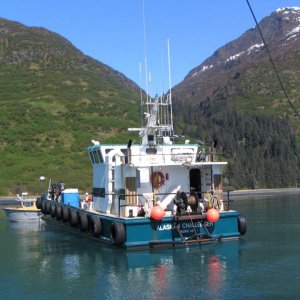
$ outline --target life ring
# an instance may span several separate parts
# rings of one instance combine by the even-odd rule
[[[88,228],[88,218],[86,213],[81,211],[81,212],[78,213],[79,225],[81,231],[86,231]]]
[[[165,180],[164,176],[162,172],[154,172],[151,179],[153,188],[157,189],[161,187],[164,184]]]
[[[95,216],[89,216],[88,219],[89,223],[88,221],[89,232],[95,236],[100,236],[102,233],[102,222],[100,218]]]
[[[244,235],[246,233],[247,229],[246,220],[244,216],[240,215],[238,217],[238,230],[241,235]]]
[[[56,213],[56,207],[54,203],[52,206],[51,204],[50,211],[51,217],[54,218]]]
[[[77,226],[78,222],[78,215],[76,210],[74,209],[69,208],[70,224],[73,227]]]
[[[116,246],[120,246],[124,243],[126,238],[126,234],[125,227],[123,223],[115,222],[111,224],[111,228],[110,233],[111,243]]]
[[[41,209],[42,203],[41,197],[37,197],[36,203],[36,207],[39,209]]]
[[[55,210],[56,219],[59,220],[61,220],[62,216],[62,209],[61,205],[56,205]]]
[[[69,210],[67,206],[62,206],[62,218],[63,222],[68,222],[69,220]]]

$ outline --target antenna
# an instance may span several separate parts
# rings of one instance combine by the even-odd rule
[[[145,74],[146,92],[146,98],[147,96],[146,102],[148,102],[148,75],[147,58],[147,52],[146,35],[146,29],[145,12],[145,5],[144,0],[143,1],[143,20],[144,38],[144,53],[145,59],[144,57],[145,69]]]
[[[152,91],[152,76],[150,70],[149,72],[148,78],[149,82],[149,92],[151,95]]]
[[[142,75],[142,65],[140,61],[139,66],[139,75],[140,91],[140,114],[141,122],[141,126],[143,126],[143,92],[141,87]]]
[[[170,55],[170,46],[169,39],[167,39],[168,53],[168,65],[169,81],[169,96],[170,108],[171,112],[170,110],[171,123],[170,126],[171,124],[172,135],[173,133],[173,121],[172,104],[172,95],[171,78],[171,72]]]
[[[161,95],[165,94],[164,93],[164,51],[162,51],[162,81],[161,90],[162,88],[161,92]]]
[[[167,39],[167,43],[168,49],[167,47],[168,51],[168,70],[169,80],[169,84],[170,96],[171,98],[171,72],[170,57],[170,48],[169,39]]]

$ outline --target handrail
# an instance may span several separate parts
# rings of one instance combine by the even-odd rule
[[[201,153],[153,153],[149,154],[145,153],[141,154],[134,154],[130,153],[130,155],[124,156],[124,158],[128,158],[128,162],[126,163],[133,164],[137,162],[143,162],[148,161],[152,164],[156,159],[156,162],[162,163],[166,163],[166,161],[170,161],[174,163],[180,163],[187,162],[191,163],[200,162],[221,162],[225,161],[222,158],[222,153],[212,153],[208,154],[199,152]],[[126,164],[125,159],[124,159],[123,163]]]
[[[120,211],[121,207],[134,206],[139,206],[139,204],[121,204],[121,197],[132,196],[132,194],[119,194],[118,199],[118,217],[120,217]],[[174,195],[174,196],[178,193],[155,193],[153,192],[154,197],[159,196],[163,196]],[[144,197],[144,194],[146,193],[142,193],[134,195],[138,197],[140,196]],[[187,192],[183,191],[186,195],[190,195],[192,194],[191,192]],[[198,192],[202,194],[208,193],[206,192]],[[213,191],[210,191],[208,192],[213,194]],[[104,194],[107,195],[114,195],[112,194]],[[154,201],[154,200],[155,199],[151,200]],[[150,192],[149,194],[151,194]]]

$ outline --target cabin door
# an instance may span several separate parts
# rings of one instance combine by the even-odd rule
[[[189,174],[190,180],[190,192],[195,192],[200,200],[202,198],[201,195],[201,174],[200,169],[191,169]]]

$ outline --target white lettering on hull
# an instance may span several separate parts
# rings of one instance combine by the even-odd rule
[[[194,222],[193,225],[191,222],[179,223],[177,226],[177,228],[181,231],[187,230],[188,233],[190,229],[199,228],[203,227],[202,223],[199,220],[198,222]],[[160,224],[162,225],[158,225],[156,230],[158,231],[162,231],[175,229],[175,226],[172,226],[172,224]],[[212,222],[206,222],[204,223],[206,227],[210,227],[214,225],[213,224]]]

